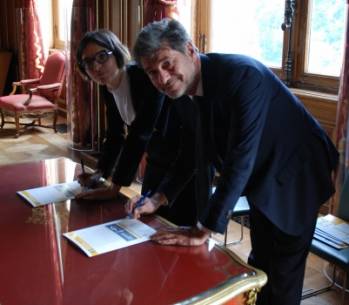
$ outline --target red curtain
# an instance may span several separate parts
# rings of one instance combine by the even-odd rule
[[[93,148],[93,140],[96,128],[94,122],[97,120],[92,120],[92,115],[95,115],[94,111],[97,100],[95,88],[91,82],[83,80],[79,73],[76,62],[76,57],[75,53],[78,47],[80,41],[86,31],[95,30],[97,25],[96,18],[96,0],[74,0],[72,10],[71,31],[70,54],[70,65],[67,78],[67,103],[69,111],[69,120],[71,136],[73,143],[73,147],[77,149],[89,150]]]
[[[335,143],[338,150],[340,154],[340,161],[339,165],[336,179],[337,189],[337,194],[340,194],[343,182],[345,178],[349,172],[349,136],[348,132],[349,128],[349,122],[348,118],[349,110],[348,103],[349,105],[349,18],[347,18],[346,34],[345,45],[344,57],[341,75],[339,93],[339,99],[337,107],[337,113],[335,135]],[[347,0],[347,17],[349,12],[349,0]]]
[[[45,57],[44,59],[43,45],[40,24],[37,12],[35,0],[23,0],[18,2],[17,15],[19,22],[19,26],[17,30],[17,34],[19,49],[19,71],[21,79],[35,78],[39,78],[43,71]]]
[[[154,21],[158,21],[164,18],[172,18],[176,19],[178,15],[177,4],[177,0],[144,0],[144,25]]]

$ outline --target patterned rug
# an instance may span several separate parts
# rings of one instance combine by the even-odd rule
[[[14,137],[14,131],[13,126],[6,124],[3,129],[0,129],[0,165],[22,162],[33,161],[63,156],[70,157],[70,152],[69,148],[70,144],[67,133],[54,133],[53,129],[48,129],[39,127],[29,128],[17,138]]]

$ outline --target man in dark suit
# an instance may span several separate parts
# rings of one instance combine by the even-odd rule
[[[268,274],[268,282],[259,295],[257,304],[274,305],[295,305],[300,303],[306,258],[309,251],[319,208],[334,192],[331,176],[338,162],[338,153],[323,130],[301,103],[271,71],[256,60],[242,55],[214,54],[199,54],[184,29],[177,21],[164,20],[147,26],[139,33],[134,50],[135,58],[142,66],[157,89],[178,102],[189,96],[187,104],[196,107],[195,115],[177,106],[183,126],[189,130],[195,126],[196,160],[192,162],[192,168],[177,165],[172,179],[165,182],[156,194],[146,200],[144,205],[134,210],[135,218],[141,214],[154,212],[159,206],[171,203],[182,186],[180,181],[196,169],[196,194],[198,221],[197,227],[187,231],[157,233],[152,239],[161,244],[200,245],[208,239],[210,232],[224,232],[230,218],[230,214],[240,195],[246,195],[250,205],[251,237],[252,249],[248,262]],[[220,174],[216,190],[210,197],[211,172],[212,165]],[[128,210],[134,209],[135,199],[127,205]]]

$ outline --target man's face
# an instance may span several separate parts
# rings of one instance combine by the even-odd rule
[[[191,95],[195,94],[196,89],[199,77],[198,66],[199,59],[197,54],[195,53],[193,45],[188,42],[185,52],[185,54],[166,46],[160,49],[151,57],[143,57],[141,60],[141,64],[155,87],[162,92],[171,98],[175,99],[187,94]]]

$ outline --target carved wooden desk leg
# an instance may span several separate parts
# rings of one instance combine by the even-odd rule
[[[248,305],[254,305],[256,304],[258,292],[261,290],[256,288],[254,289],[253,289],[245,293],[247,299],[245,304]]]

